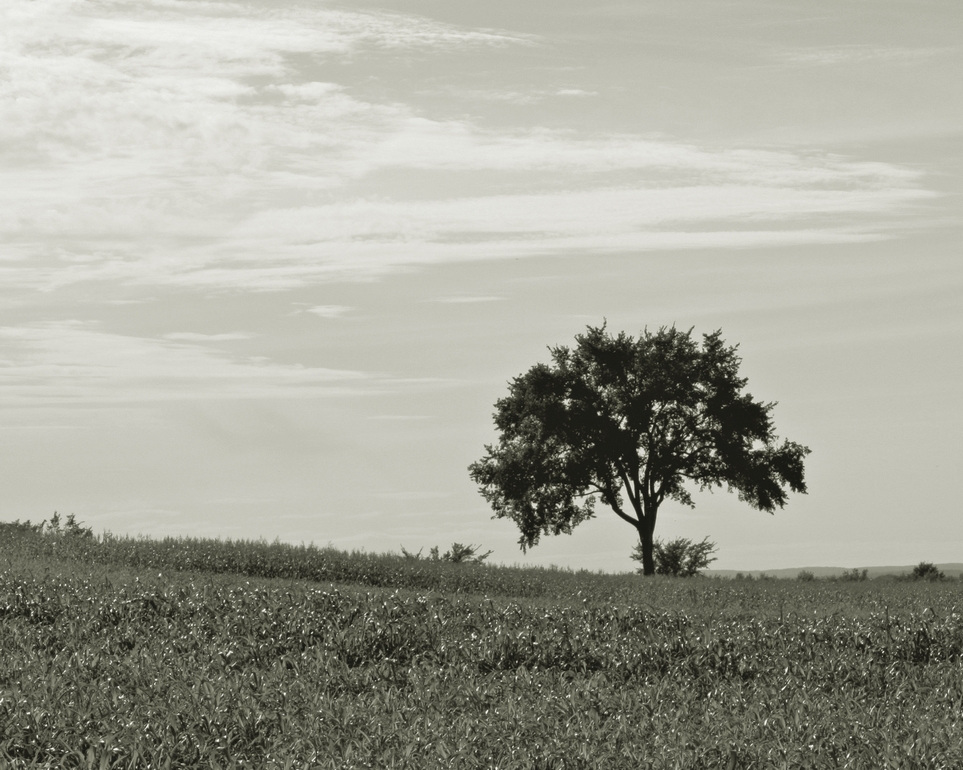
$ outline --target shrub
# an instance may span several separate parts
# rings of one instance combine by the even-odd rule
[[[401,547],[402,554],[405,559],[417,561],[422,559],[422,556],[421,556],[423,549],[421,549],[417,552],[409,552],[403,545]]]
[[[482,563],[492,554],[491,550],[482,554],[478,553],[481,546],[465,545],[456,542],[452,544],[451,548],[441,556],[438,546],[433,546],[430,550],[430,556],[425,560],[436,561],[443,561],[451,563]],[[409,551],[401,547],[402,554],[406,559],[418,561],[422,559],[422,549],[415,553]]]
[[[765,572],[760,572],[758,576],[758,580],[763,581],[770,581],[777,579],[775,577],[770,575]]]
[[[706,538],[696,544],[687,538],[678,538],[669,542],[655,541],[653,545],[653,553],[656,569],[656,574],[680,577],[690,577],[698,574],[716,559],[711,555],[716,551],[717,545]],[[642,562],[642,551],[641,544],[637,544],[630,558]]]
[[[75,514],[69,514],[62,525],[59,514],[55,512],[49,521],[45,523],[44,531],[48,533],[63,535],[71,537],[90,538],[94,537],[92,528],[83,526],[75,520]]]
[[[841,580],[845,581],[858,582],[867,580],[868,576],[868,570],[866,569],[860,570],[854,567],[853,569],[844,571],[840,577]]]
[[[919,580],[940,581],[945,579],[945,574],[937,568],[935,564],[926,562],[920,562],[913,570],[911,577],[915,580]]]
[[[797,580],[805,582],[811,582],[815,580],[815,576],[813,572],[806,570],[801,570],[797,576]]]
[[[481,563],[491,555],[491,550],[483,554],[478,553],[481,546],[465,545],[456,542],[452,544],[451,548],[442,556],[442,560],[454,563]]]
[[[49,520],[43,520],[35,524],[28,520],[21,522],[19,519],[13,522],[3,522],[3,527],[7,532],[25,534],[29,533],[86,538],[94,538],[93,528],[82,526],[76,519],[74,514],[69,514],[62,523],[59,513],[55,512]]]

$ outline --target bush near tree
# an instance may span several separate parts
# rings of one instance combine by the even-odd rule
[[[706,538],[697,543],[687,538],[677,538],[667,542],[656,540],[653,545],[653,552],[656,574],[678,577],[691,577],[697,575],[717,558],[711,555],[717,551],[717,545]],[[644,563],[642,547],[641,543],[636,546],[630,558]],[[644,574],[644,567],[637,571]]]

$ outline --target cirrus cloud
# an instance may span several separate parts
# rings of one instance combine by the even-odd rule
[[[104,331],[96,325],[75,320],[15,327],[0,327],[0,389],[5,407],[46,406],[74,403],[102,403],[114,405],[123,402],[325,396],[355,393],[358,385],[371,378],[363,372],[281,364],[262,357],[238,357],[209,344],[245,338],[243,334],[204,335],[193,333],[172,333],[162,339],[141,337]]]
[[[488,49],[530,45],[535,38],[493,30],[461,28],[413,16],[304,6],[265,8],[242,3],[36,0],[4,6],[0,64],[9,75],[0,85],[0,234],[7,245],[0,273],[7,288],[53,290],[81,283],[133,286],[167,285],[198,290],[281,290],[331,280],[380,275],[406,265],[597,250],[615,251],[842,242],[883,239],[902,215],[915,211],[931,197],[915,171],[893,164],[860,162],[824,153],[758,148],[703,147],[639,134],[591,134],[538,127],[486,128],[469,119],[433,119],[400,97],[366,95],[347,65],[363,51],[402,57],[414,49],[442,58],[472,46]]]

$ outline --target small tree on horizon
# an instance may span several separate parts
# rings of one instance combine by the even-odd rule
[[[433,561],[442,561],[452,563],[468,563],[481,564],[494,552],[490,550],[480,554],[481,545],[462,544],[456,542],[442,555],[438,546],[431,546],[428,557],[421,557],[422,549],[417,552],[411,552],[401,546],[402,555],[407,559],[418,561],[423,559]]]
[[[913,569],[912,578],[918,580],[940,581],[945,579],[945,575],[935,564],[926,562],[921,562]]]
[[[753,507],[771,513],[785,505],[789,491],[805,493],[804,464],[809,448],[776,438],[771,415],[775,404],[753,400],[738,372],[741,361],[734,346],[727,346],[718,331],[703,336],[701,345],[688,333],[672,327],[634,337],[607,333],[604,324],[576,337],[576,346],[550,348],[552,364],[538,364],[511,381],[508,396],[496,401],[494,419],[499,435],[498,444],[486,445],[486,455],[468,467],[471,476],[494,511],[494,518],[511,518],[521,531],[520,546],[524,550],[537,544],[541,536],[571,533],[576,525],[593,517],[596,497],[638,532],[644,575],[655,575],[654,534],[659,508],[666,498],[692,507],[694,503],[686,481],[700,489],[727,488]]]

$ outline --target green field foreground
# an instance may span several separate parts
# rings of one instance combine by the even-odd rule
[[[963,768],[963,582],[851,582],[648,578],[444,563],[262,543],[51,536],[5,525],[0,534],[0,768]]]

